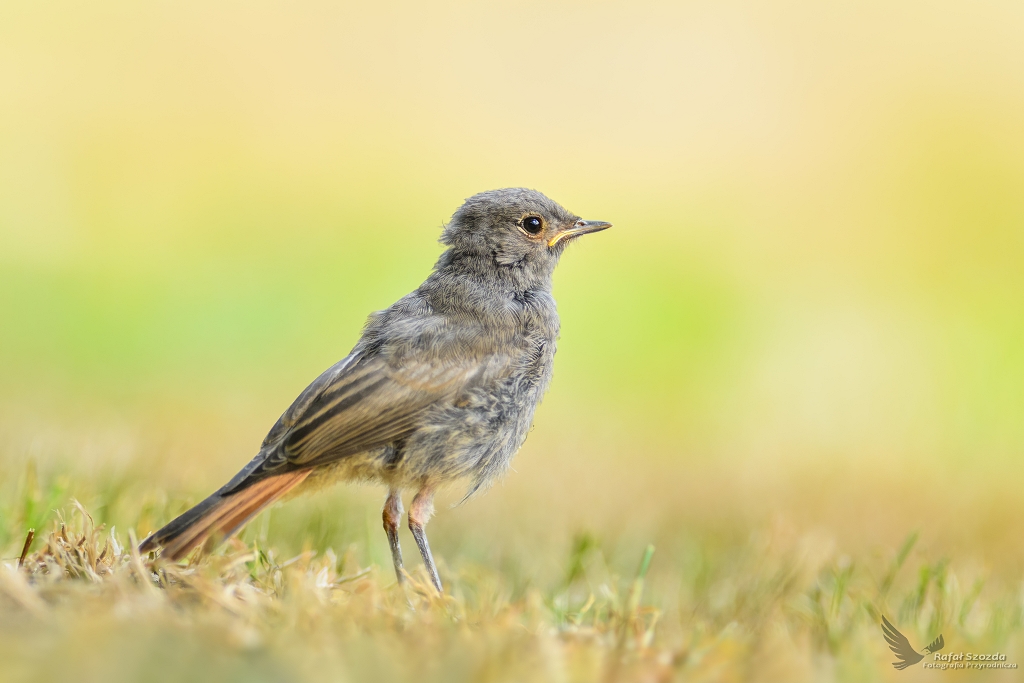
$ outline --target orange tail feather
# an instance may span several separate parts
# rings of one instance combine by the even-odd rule
[[[153,534],[142,543],[141,549],[145,551],[162,546],[162,557],[175,561],[185,556],[192,550],[214,536],[222,540],[229,538],[257,513],[277,500],[300,483],[310,474],[310,470],[303,470],[278,475],[261,480],[237,492],[220,498],[216,494]]]

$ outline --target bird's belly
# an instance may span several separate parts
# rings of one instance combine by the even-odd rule
[[[442,484],[465,478],[471,479],[473,490],[489,483],[505,472],[511,459],[523,444],[532,425],[533,417],[550,377],[551,358],[547,356],[524,371],[489,382],[474,388],[451,403],[431,410],[412,435],[401,444],[392,464],[390,476],[397,481],[419,484],[426,481]]]
[[[405,485],[392,469],[388,467],[389,455],[393,450],[390,446],[351,455],[313,468],[311,474],[287,497],[318,491],[341,482],[362,482],[392,485]]]

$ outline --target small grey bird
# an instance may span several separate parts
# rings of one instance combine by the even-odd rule
[[[162,556],[175,561],[209,539],[226,540],[261,510],[295,488],[351,479],[382,484],[389,488],[382,516],[399,582],[405,578],[398,534],[404,489],[415,490],[407,521],[436,590],[443,588],[423,529],[433,512],[433,498],[439,487],[461,480],[469,481],[468,497],[488,485],[504,472],[527,436],[536,409],[551,378],[559,321],[552,293],[552,273],[567,244],[579,236],[607,229],[610,223],[583,220],[535,190],[514,188],[484,192],[468,199],[445,226],[440,240],[447,247],[423,285],[388,308],[371,315],[353,351],[311,383],[272,427],[255,458],[219,490],[145,539],[139,547],[144,553],[162,547]]]

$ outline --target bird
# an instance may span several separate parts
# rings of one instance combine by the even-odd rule
[[[388,308],[370,315],[353,350],[304,389],[268,432],[256,456],[222,487],[142,541],[138,550],[178,562],[195,549],[229,539],[260,511],[285,496],[341,481],[381,484],[387,489],[382,518],[398,583],[404,583],[405,574],[398,532],[403,510],[403,492],[413,492],[406,519],[434,589],[444,592],[424,528],[434,512],[433,499],[439,489],[465,481],[465,500],[486,489],[504,473],[530,431],[535,411],[551,380],[560,322],[552,290],[552,274],[567,246],[580,237],[612,227],[608,222],[582,219],[538,191],[521,187],[486,191],[468,198],[443,227],[440,241],[445,248],[424,283]]]
[[[881,627],[885,638],[891,650],[896,656],[899,661],[892,663],[893,667],[900,671],[921,661],[925,655],[915,651],[907,638],[901,633],[882,614],[882,622]],[[944,647],[944,637],[940,634],[935,640],[924,649],[924,653],[929,654],[939,651]]]

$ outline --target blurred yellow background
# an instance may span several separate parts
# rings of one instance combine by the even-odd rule
[[[430,530],[446,563],[508,566],[527,583],[560,574],[572,536],[592,533],[627,574],[648,542],[658,543],[651,590],[671,602],[699,543],[763,532],[779,538],[812,534],[829,553],[891,553],[912,531],[920,531],[919,551],[1012,583],[1022,570],[1024,393],[1024,6],[1020,2],[696,3],[39,3],[0,6],[0,493],[9,499],[28,489],[36,510],[6,509],[0,545],[16,556],[20,526],[77,496],[103,521],[146,532],[222,482],[252,456],[270,425],[308,381],[348,352],[366,316],[419,285],[439,253],[439,228],[466,196],[505,185],[537,188],[586,218],[612,221],[615,229],[582,241],[565,255],[554,282],[563,328],[553,385],[506,483],[459,509],[441,511]],[[358,543],[368,561],[388,564],[377,515],[382,492],[351,487],[274,511],[269,526],[283,545]]]

